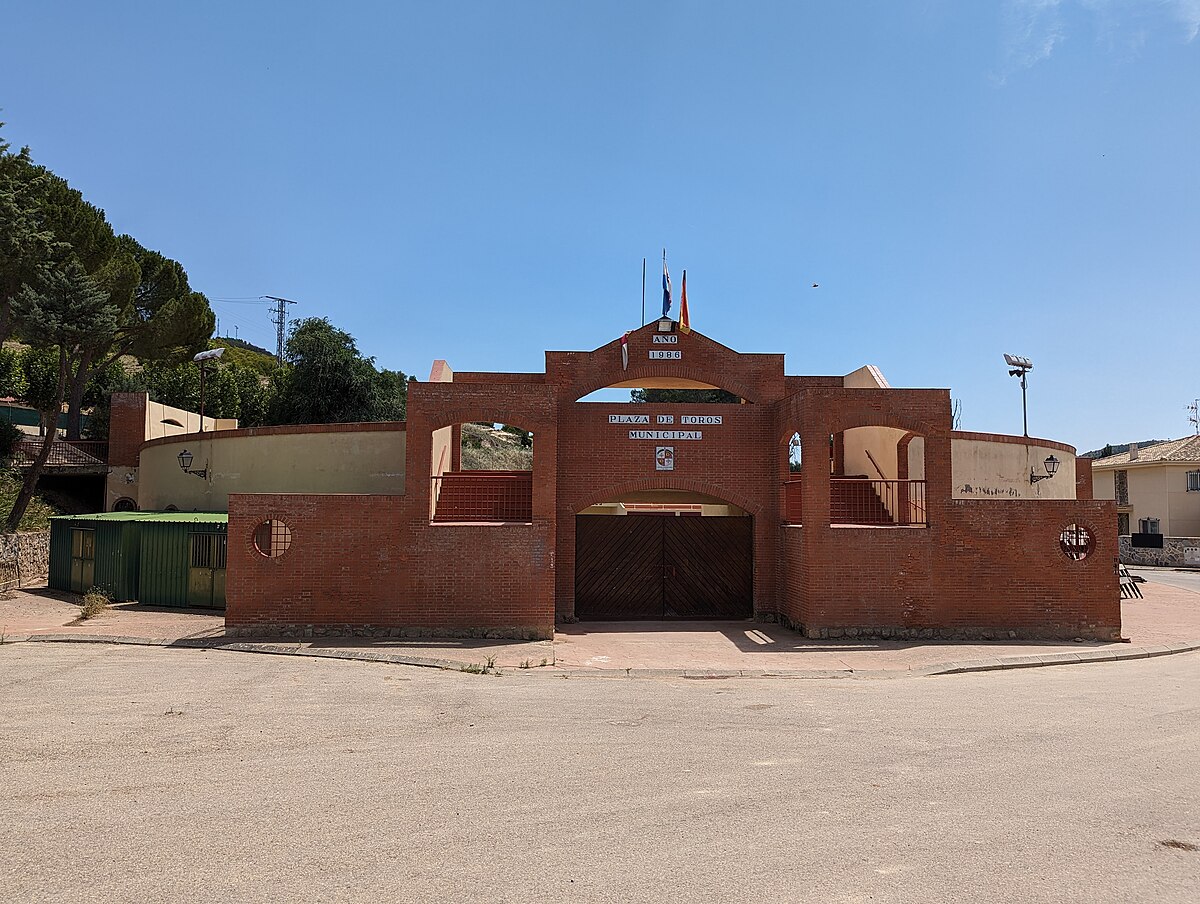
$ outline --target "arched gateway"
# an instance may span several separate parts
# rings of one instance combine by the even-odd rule
[[[454,372],[439,360],[427,382],[410,384],[407,425],[397,435],[399,485],[394,495],[230,495],[228,626],[234,633],[286,630],[385,632],[426,631],[548,637],[558,622],[580,618],[749,617],[786,622],[810,635],[1112,637],[1120,631],[1113,504],[1075,498],[1074,450],[1052,441],[952,431],[948,389],[892,389],[873,366],[842,376],[787,376],[782,354],[742,354],[662,319],[589,352],[546,352],[543,373]],[[532,470],[465,471],[459,455],[463,423],[517,425],[532,454]],[[600,387],[726,389],[725,401],[644,403],[581,401]],[[292,541],[285,555],[267,559],[254,551],[255,526],[271,518],[289,526]],[[1087,557],[1064,556],[1060,537],[1068,525],[1086,525],[1097,538]],[[1049,446],[1065,459],[1057,480],[1029,480]]]

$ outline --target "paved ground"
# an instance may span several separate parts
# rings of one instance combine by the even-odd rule
[[[1164,584],[1200,593],[1200,569],[1179,569],[1159,567],[1149,567],[1145,568],[1130,568],[1131,573],[1142,576],[1148,581]]]
[[[1200,594],[1157,581],[1157,571],[1142,588],[1145,599],[1123,602],[1124,633],[1132,644],[995,642],[989,643],[893,642],[858,640],[813,641],[781,627],[750,622],[583,623],[561,626],[554,642],[521,643],[446,639],[369,641],[361,638],[307,641],[297,647],[379,651],[426,659],[485,665],[491,660],[500,667],[579,671],[639,669],[781,671],[797,670],[854,673],[899,672],[953,662],[992,660],[1003,657],[1027,657],[1085,650],[1127,652],[1132,648],[1200,642]],[[77,622],[78,610],[69,594],[21,594],[14,600],[0,601],[0,629],[11,637],[32,634],[120,635],[164,639],[218,637],[224,632],[222,614],[195,610],[152,609],[126,603],[86,622]]]
[[[1200,808],[1200,653],[1129,662],[894,681],[527,680],[352,662],[89,644],[0,645],[0,884],[5,902],[443,901],[900,902],[1195,902],[1199,880]]]

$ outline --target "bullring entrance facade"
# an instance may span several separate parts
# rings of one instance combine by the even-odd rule
[[[1090,471],[1066,443],[952,430],[949,390],[891,388],[876,368],[866,366],[846,376],[787,376],[782,354],[742,354],[663,319],[589,352],[546,352],[544,373],[456,372],[436,361],[428,381],[410,383],[406,423],[260,428],[134,439],[147,422],[144,396],[113,397],[113,458],[110,498],[120,491],[143,509],[228,510],[227,629],[232,633],[454,633],[549,638],[556,623],[587,619],[753,618],[787,623],[809,636],[1116,638],[1120,632],[1114,504],[1090,499]],[[463,470],[461,424],[512,424],[533,434],[532,471]],[[737,401],[705,404],[596,402],[586,398],[608,387],[720,388]],[[205,476],[182,473],[175,461],[185,450]],[[1043,480],[1052,458],[1058,472]]]

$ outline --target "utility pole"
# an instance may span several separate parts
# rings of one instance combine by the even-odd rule
[[[262,296],[277,303],[272,310],[272,321],[275,325],[277,330],[277,360],[282,364],[287,316],[287,310],[285,305],[296,304],[294,301],[274,296]]]

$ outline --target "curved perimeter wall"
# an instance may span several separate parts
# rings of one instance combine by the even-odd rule
[[[137,500],[141,510],[165,510],[171,505],[182,511],[227,511],[230,493],[256,494],[269,493],[397,495],[405,493],[406,432],[403,422],[314,425],[255,428],[189,435],[149,441],[141,448]],[[185,449],[193,455],[192,474],[182,471],[178,457]],[[204,478],[193,472],[207,470]]]
[[[1050,440],[995,434],[954,431],[951,435],[952,463],[952,499],[1076,499],[1076,450],[1069,445]],[[1060,465],[1055,477],[1031,485],[1029,477],[1031,468],[1039,475],[1045,475],[1045,459],[1051,455],[1060,461]]]

